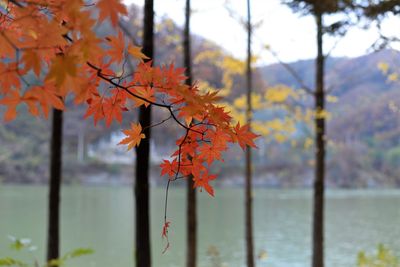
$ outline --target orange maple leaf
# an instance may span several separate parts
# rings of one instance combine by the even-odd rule
[[[38,115],[38,109],[33,105],[37,104],[41,106],[44,117],[47,118],[51,107],[61,110],[65,109],[64,108],[64,104],[62,98],[57,94],[55,86],[50,85],[45,86],[36,86],[31,89],[25,93],[23,99],[28,106],[30,111],[33,116]]]
[[[105,39],[108,40],[111,47],[108,51],[108,55],[116,62],[119,63],[123,60],[124,56],[125,43],[123,35],[119,30],[118,35],[119,36],[110,36]]]
[[[155,91],[153,87],[146,86],[148,87],[142,88],[144,87],[135,87],[135,91],[133,93],[149,101],[154,102],[155,102],[155,95],[154,97]],[[150,103],[146,101],[136,97],[131,97],[134,101],[135,105],[133,106],[138,107],[142,105],[146,105],[144,106],[147,107],[151,104]]]
[[[39,76],[41,68],[41,60],[38,52],[36,51],[28,50],[24,52],[24,53],[21,60],[22,61],[25,63],[24,69],[26,70],[30,70],[32,69],[36,75],[37,76]]]
[[[98,7],[100,11],[99,16],[99,20],[102,21],[106,19],[106,18],[110,18],[111,22],[114,27],[117,26],[118,20],[118,16],[119,14],[126,15],[128,14],[126,7],[124,4],[122,4],[120,0],[101,0],[97,3],[97,7]]]
[[[46,78],[46,80],[50,80],[54,79],[56,83],[58,86],[63,84],[66,79],[67,75],[74,77],[76,76],[77,72],[77,58],[76,56],[66,55],[57,55],[52,61],[49,72]]]
[[[140,124],[131,123],[131,129],[121,131],[128,137],[124,138],[120,143],[117,144],[119,145],[123,144],[124,145],[128,145],[127,151],[128,150],[129,150],[136,146],[139,146],[141,139],[143,139],[145,138],[145,134],[142,133],[142,128]]]
[[[104,100],[103,108],[105,116],[106,127],[110,126],[114,118],[120,123],[122,122],[122,114],[123,108],[121,105],[121,101],[118,99],[114,99],[114,97],[110,98],[108,98]]]
[[[225,147],[212,144],[212,145],[205,143],[199,149],[200,154],[199,157],[200,159],[204,159],[210,166],[213,161],[218,160],[223,161],[221,152],[226,149],[225,148]]]
[[[104,118],[105,114],[104,115],[103,104],[103,98],[98,96],[99,95],[93,95],[93,97],[88,99],[87,101],[89,105],[89,106],[84,116],[85,119],[90,116],[93,115],[94,120],[94,124],[96,127],[97,122],[102,119]]]
[[[4,120],[7,122],[13,120],[17,115],[17,111],[16,109],[18,105],[21,101],[20,95],[15,91],[11,91],[11,93],[7,96],[1,99],[0,100],[0,105],[5,105],[7,106],[7,110],[4,114]]]
[[[260,136],[253,133],[249,130],[249,125],[240,126],[240,123],[238,122],[234,129],[235,134],[236,132],[235,138],[236,140],[242,148],[243,149],[245,149],[246,146],[257,148],[253,140],[258,137]]]

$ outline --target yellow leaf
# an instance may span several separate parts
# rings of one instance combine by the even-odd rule
[[[246,96],[244,95],[241,96],[235,99],[233,104],[235,108],[242,109],[244,109],[246,106],[247,105],[246,100]]]
[[[314,143],[313,140],[314,139],[308,138],[307,137],[304,143],[304,149],[306,149],[310,148],[313,144]]]
[[[389,65],[387,63],[383,62],[379,62],[378,64],[378,68],[380,69],[383,74],[387,74],[389,69]]]
[[[392,73],[388,76],[388,80],[392,82],[399,80],[398,79],[398,74],[396,73]]]
[[[326,102],[334,103],[338,102],[338,98],[334,96],[330,95],[328,95],[326,99],[328,101]]]
[[[267,89],[264,96],[267,101],[274,103],[280,103],[285,102],[292,93],[292,89],[288,87],[282,85],[278,85]]]
[[[315,112],[315,114],[316,118],[321,119],[328,119],[332,116],[331,115],[328,111],[324,110],[319,110]]]
[[[145,53],[144,55],[141,51],[142,48],[137,46],[130,46],[128,50],[129,54],[135,58],[136,59],[140,60],[142,63],[144,59],[148,59],[150,58],[145,55]]]

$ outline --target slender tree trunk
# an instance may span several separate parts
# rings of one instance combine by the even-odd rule
[[[248,145],[246,148],[246,157],[245,180],[245,225],[246,247],[246,255],[247,267],[254,267],[254,259],[253,236],[253,229],[252,206],[252,156],[251,149]],[[252,115],[252,103],[251,99],[252,89],[252,80],[251,57],[252,57],[251,48],[252,29],[251,22],[251,11],[250,0],[247,0],[247,30],[248,34],[247,45],[247,61],[246,74],[247,96],[247,104],[246,119],[248,124],[251,125]]]
[[[187,244],[186,267],[196,267],[197,259],[197,207],[196,192],[193,187],[194,183],[193,181],[193,177],[189,176],[187,182]],[[192,84],[192,73],[191,69],[192,65],[191,58],[190,26],[190,21],[191,11],[190,0],[186,0],[185,13],[185,23],[183,43],[184,51],[184,65],[186,69],[186,75],[188,78],[186,81],[187,86]]]
[[[315,171],[314,194],[313,232],[313,250],[312,267],[324,267],[324,190],[325,168],[325,119],[321,117],[316,116],[315,121],[315,143],[316,147],[315,158]],[[317,43],[318,51],[316,63],[316,81],[315,104],[315,108],[316,112],[324,110],[324,66],[323,43],[323,17],[321,12],[317,12],[315,16],[316,17],[317,31]]]
[[[136,175],[134,192],[135,190],[136,220],[136,267],[151,267],[151,262],[150,228],[149,177],[150,155],[150,140],[151,134],[150,130],[151,120],[151,106],[147,107],[147,108],[142,105],[139,110],[139,122],[144,130],[146,138],[142,140],[136,151]],[[153,0],[146,0],[144,8],[144,20],[143,53],[152,59],[153,59],[153,50],[154,44],[153,40],[154,34],[154,9]]]
[[[62,137],[63,115],[63,111],[53,109],[52,118],[51,146],[50,149],[50,174],[49,187],[48,210],[48,222],[47,245],[47,261],[59,258],[59,248],[60,204],[61,179],[62,163]]]

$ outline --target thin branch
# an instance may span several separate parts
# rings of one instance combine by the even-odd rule
[[[152,128],[160,125],[164,123],[172,118],[171,114],[168,118],[164,119],[161,121],[157,123],[147,126],[143,128],[143,131],[148,128]]]
[[[160,107],[167,109],[172,117],[180,126],[189,131],[193,131],[199,133],[199,134],[203,134],[203,133],[185,125],[178,119],[174,113],[174,111],[172,105],[168,105],[148,100],[148,99],[138,95],[130,91],[128,87],[119,84],[113,81],[113,78],[109,78],[105,76],[102,72],[102,69],[96,66],[89,62],[87,62],[87,65],[93,69],[97,71],[97,76],[106,81],[117,88],[123,89],[126,92],[130,95],[143,101],[152,105]]]
[[[315,92],[311,88],[307,86],[296,71],[288,64],[282,61],[277,54],[277,53],[270,48],[268,48],[268,52],[269,50],[270,52],[278,62],[280,64],[287,70],[300,85],[306,92],[312,95],[315,95]]]

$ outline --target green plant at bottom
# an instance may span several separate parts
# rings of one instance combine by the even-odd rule
[[[42,266],[45,267],[61,267],[66,265],[67,261],[76,258],[87,255],[93,254],[94,250],[87,248],[79,248],[67,253],[58,259],[55,259],[42,265],[39,264],[37,260],[34,260],[33,264],[30,264],[21,260],[9,257],[0,258],[0,266],[17,267],[31,267],[29,266],[38,267]],[[11,240],[10,249],[17,251],[21,251],[25,250],[28,251],[32,251],[36,250],[36,247],[32,245],[31,239],[21,238],[17,238],[9,235],[9,239]]]
[[[400,267],[400,262],[399,258],[394,255],[393,252],[382,244],[379,244],[377,248],[377,253],[372,255],[368,255],[363,251],[359,252],[357,259],[357,266],[360,267]]]

